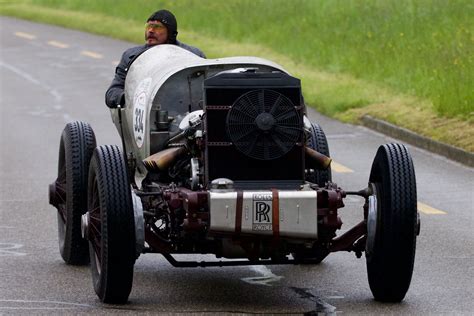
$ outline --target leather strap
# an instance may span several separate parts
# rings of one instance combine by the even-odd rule
[[[242,227],[242,221],[243,201],[243,191],[237,191],[236,211],[235,226],[235,233],[236,235],[240,235]]]
[[[272,189],[272,221],[273,235],[274,239],[279,239],[280,234],[279,223],[279,197],[278,190],[274,189]]]

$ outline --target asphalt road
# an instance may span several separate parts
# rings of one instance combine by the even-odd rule
[[[364,257],[358,259],[351,253],[334,253],[318,266],[266,266],[182,269],[174,268],[159,255],[141,255],[135,266],[134,284],[129,304],[120,307],[101,304],[94,293],[88,267],[66,266],[58,253],[56,211],[48,203],[48,184],[55,179],[60,134],[66,122],[79,119],[89,122],[95,130],[99,144],[120,143],[104,101],[104,93],[114,74],[114,64],[131,44],[56,27],[0,17],[1,40],[0,71],[1,88],[0,97],[0,314],[81,314],[131,313],[141,311],[152,313],[219,313],[223,312],[300,314],[310,312],[357,314],[474,314],[474,226],[473,214],[474,170],[413,147],[409,147],[415,163],[422,224],[418,240],[415,267],[412,283],[404,301],[399,304],[382,304],[373,300],[368,284]],[[346,190],[355,190],[365,187],[373,157],[379,145],[394,140],[361,127],[342,124],[311,112],[311,119],[321,124],[327,134],[332,156],[335,160],[333,180]],[[362,218],[361,202],[355,198],[346,200],[347,207],[341,212],[345,230]]]

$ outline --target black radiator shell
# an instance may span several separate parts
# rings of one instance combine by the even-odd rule
[[[204,80],[204,124],[206,145],[204,170],[205,182],[208,186],[211,181],[217,178],[227,178],[234,181],[234,186],[238,189],[269,189],[273,188],[288,189],[295,189],[304,183],[304,159],[303,132],[301,138],[288,153],[279,158],[271,160],[259,160],[248,157],[237,150],[227,135],[226,130],[226,117],[233,103],[243,94],[253,90],[267,89],[275,91],[284,95],[293,103],[301,118],[301,125],[303,121],[304,107],[302,101],[300,80],[278,71],[261,73],[253,71],[247,72],[226,71]]]

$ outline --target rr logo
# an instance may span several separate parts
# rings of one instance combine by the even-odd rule
[[[256,201],[254,206],[255,208],[255,222],[260,223],[270,223],[270,218],[269,213],[271,208],[269,204],[266,202],[260,201]]]

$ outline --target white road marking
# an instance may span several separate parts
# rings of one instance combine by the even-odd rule
[[[18,68],[8,64],[6,64],[0,61],[0,66],[5,68],[16,74],[26,80],[40,87],[48,92],[54,99],[54,104],[52,104],[52,108],[57,111],[62,111],[63,108],[62,103],[62,95],[55,89],[40,81],[29,74]],[[66,123],[70,122],[71,119],[66,120],[66,115],[70,118],[68,114],[63,114],[63,118],[64,118]],[[35,112],[29,113],[34,115],[37,113]],[[39,108],[44,109],[44,107],[39,106]]]
[[[36,39],[36,36],[32,34],[23,32],[15,32],[14,34],[19,37],[24,38],[30,40]]]
[[[300,297],[302,299],[306,299],[311,301],[315,303],[316,305],[316,309],[315,310],[310,312],[309,314],[313,315],[336,315],[336,313],[340,313],[343,311],[336,311],[336,307],[326,302],[320,297],[312,294],[310,290],[310,289],[291,287],[291,289],[297,293]]]
[[[269,283],[273,282],[277,282],[284,278],[283,276],[278,276],[272,273],[272,271],[265,266],[250,266],[250,269],[262,275],[263,276],[242,278],[241,280],[248,283],[252,284],[268,286],[273,286]]]
[[[75,307],[6,307],[0,306],[0,310],[70,310],[74,308]],[[0,315],[4,315],[2,314],[0,314]]]
[[[94,306],[86,304],[74,303],[65,302],[57,301],[51,301],[29,300],[16,300],[0,299],[0,303],[21,304],[32,304],[55,305],[60,305],[56,307],[40,306],[27,306],[23,307],[19,306],[0,306],[0,310],[33,310],[37,309],[52,310],[59,310],[76,308],[78,307],[93,308]]]
[[[1,243],[0,241],[0,257],[5,256],[22,256],[26,255],[26,253],[15,251],[16,250],[22,248],[23,246],[22,244],[10,243]]]
[[[418,202],[417,205],[418,210],[423,213],[425,214],[432,215],[446,215],[447,213],[441,210],[439,210],[421,202]]]
[[[69,46],[69,45],[58,41],[50,40],[52,41],[48,41],[48,44],[55,47],[60,48],[68,48]]]
[[[84,50],[82,52],[81,50],[81,55],[89,57],[96,59],[100,59],[103,58],[103,55],[100,54],[95,52]]]
[[[120,61],[115,60],[117,61],[112,61],[112,65],[117,66],[118,66],[119,62]]]
[[[27,73],[26,73],[19,69],[8,64],[6,64],[0,61],[0,66],[3,67],[4,67],[11,71],[27,80],[32,83],[40,86],[42,85],[39,81]]]

